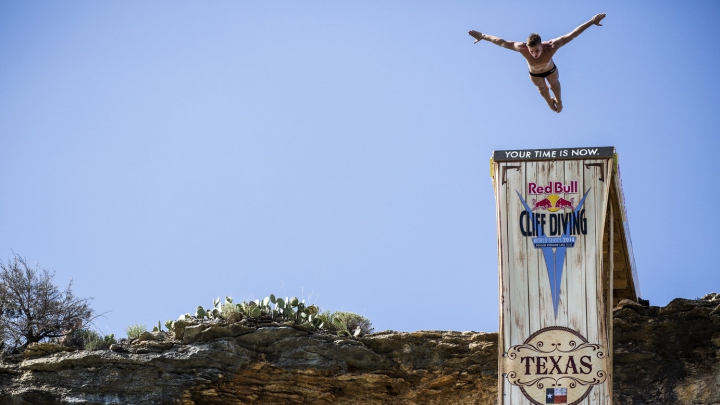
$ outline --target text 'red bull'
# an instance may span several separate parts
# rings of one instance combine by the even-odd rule
[[[549,182],[547,186],[540,186],[533,182],[527,183],[528,190],[527,194],[531,195],[548,194],[574,194],[578,193],[578,181],[571,181],[569,185],[566,185],[561,182],[557,181],[555,182]]]

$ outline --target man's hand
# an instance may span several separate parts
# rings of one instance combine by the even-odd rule
[[[467,33],[471,36],[476,39],[473,44],[474,44],[482,40],[483,38],[482,36],[483,34],[474,30],[471,30]]]
[[[474,43],[484,40],[504,48],[519,52],[521,46],[524,46],[524,44],[519,42],[515,42],[507,41],[501,38],[495,36],[484,34],[474,30],[471,30],[467,33],[477,40]]]
[[[600,21],[605,18],[606,14],[604,13],[600,13],[596,15],[590,20],[592,24],[600,26],[602,26],[602,24],[600,24]]]

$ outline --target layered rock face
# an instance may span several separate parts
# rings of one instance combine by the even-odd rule
[[[20,359],[5,359],[0,365],[0,404],[311,404],[494,404],[497,392],[497,333],[420,331],[412,333],[382,332],[354,339],[313,333],[283,325],[267,325],[257,328],[241,324],[177,324],[173,334],[147,333],[127,345],[114,346],[112,351],[68,352],[49,344],[34,346]],[[720,404],[720,297],[712,294],[697,300],[676,299],[665,308],[643,307],[629,301],[622,302],[615,311],[615,404]]]
[[[675,299],[665,307],[643,307],[630,301],[622,301],[614,311],[614,403],[622,405],[640,404],[720,405],[720,294],[709,294],[699,300]]]
[[[53,345],[39,345],[28,350],[22,363],[0,365],[0,404],[367,404],[464,404],[493,403],[496,390],[497,335],[471,332],[424,332],[408,333],[382,332],[357,339],[319,334],[279,325],[252,328],[238,324],[178,325],[176,334],[146,333],[127,347],[112,347],[119,351],[59,352],[48,355]]]

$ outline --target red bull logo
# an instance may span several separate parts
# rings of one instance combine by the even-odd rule
[[[562,182],[557,181],[555,182],[549,182],[547,186],[542,186],[537,184],[533,182],[528,183],[527,188],[527,195],[554,194],[578,194],[578,181],[570,181],[570,185],[567,185]]]
[[[572,198],[568,201],[567,199],[563,198],[556,194],[551,194],[546,198],[539,201],[535,199],[532,200],[533,207],[532,209],[533,211],[540,210],[547,210],[551,212],[556,212],[562,209],[570,208],[571,212],[575,210],[574,203],[574,198]]]

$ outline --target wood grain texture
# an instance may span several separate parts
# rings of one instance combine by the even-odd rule
[[[606,216],[612,181],[612,159],[585,159],[558,161],[522,161],[494,163],[494,184],[497,206],[500,313],[499,354],[500,374],[498,402],[504,404],[530,404],[517,386],[509,384],[502,376],[504,364],[503,355],[510,347],[522,344],[530,335],[543,328],[558,326],[570,328],[584,336],[590,342],[609,348],[611,344],[608,328],[609,300],[606,277],[613,277],[604,264],[607,256],[603,238],[605,232]],[[538,208],[533,205],[554,194],[572,203],[577,208],[586,190],[588,194],[578,214],[584,210],[586,234],[576,234],[575,246],[566,248],[559,285],[559,296],[557,317],[554,310],[548,266],[542,250],[534,247],[532,236],[521,234],[520,223],[526,209],[517,193],[524,199],[533,213],[545,215],[545,232],[550,233],[550,215],[565,215],[574,211],[569,208]],[[556,182],[567,185],[577,181],[577,193],[547,193],[540,195],[529,195],[527,185],[531,182],[544,186]],[[585,404],[608,404],[611,397],[608,381],[593,387],[592,392],[580,403]],[[606,360],[604,370],[610,370],[610,362]],[[554,257],[559,260],[556,247]],[[532,221],[527,220],[525,227]]]

